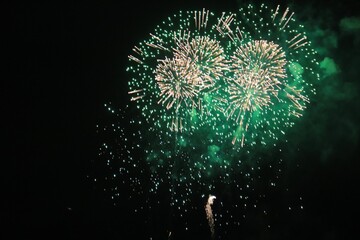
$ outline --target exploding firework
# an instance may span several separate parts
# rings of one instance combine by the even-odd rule
[[[185,129],[195,129],[203,123],[195,120],[202,118],[206,122],[204,115],[208,116],[212,114],[210,110],[212,106],[211,96],[216,92],[225,73],[229,70],[224,47],[220,40],[220,35],[216,28],[219,20],[211,12],[204,10],[176,14],[162,25],[157,27],[149,40],[142,42],[137,46],[133,48],[134,55],[129,55],[129,60],[133,63],[127,70],[131,72],[132,78],[129,84],[131,100],[136,102],[147,122],[151,124],[151,128],[160,129],[164,126],[173,131],[181,131]]]
[[[170,129],[175,131],[182,130],[182,118],[179,118],[179,115],[182,116],[181,111],[187,110],[187,106],[193,108],[196,104],[196,99],[202,86],[202,83],[200,78],[198,69],[194,68],[189,59],[183,59],[179,58],[171,59],[166,58],[165,60],[160,61],[155,72],[156,76],[155,77],[160,90],[160,94],[158,103],[163,105],[168,110],[174,107],[174,117]]]
[[[263,4],[257,11],[251,4],[247,8],[240,9],[236,16],[236,21],[226,24],[226,29],[233,29],[228,32],[227,37],[232,43],[233,52],[229,53],[230,57],[230,73],[223,86],[225,91],[218,96],[220,109],[225,115],[235,130],[229,136],[234,144],[239,141],[241,146],[259,144],[268,145],[274,140],[273,145],[286,132],[286,128],[293,126],[297,118],[301,117],[303,112],[310,100],[310,95],[316,94],[313,85],[319,76],[316,71],[318,64],[316,60],[316,53],[310,46],[302,25],[297,24],[293,17],[294,13],[290,14],[288,8],[281,13],[279,5],[275,10],[271,10]]]
[[[187,214],[203,211],[203,205],[199,208],[193,201],[196,196],[215,191],[220,201],[229,189],[237,198],[232,206],[223,206],[223,212],[217,218],[219,228],[230,223],[240,225],[248,210],[259,208],[266,195],[257,191],[259,186],[266,189],[275,187],[282,172],[282,150],[274,146],[269,154],[268,146],[280,145],[278,140],[285,139],[286,129],[295,125],[296,120],[302,115],[315,91],[312,84],[319,78],[317,71],[318,64],[302,25],[297,24],[292,13],[288,9],[282,10],[278,7],[272,10],[264,5],[257,9],[250,5],[236,13],[224,13],[217,16],[209,11],[200,11],[180,12],[162,23],[151,33],[149,38],[133,48],[133,53],[129,56],[130,64],[127,70],[131,77],[129,82],[130,108],[137,107],[128,114],[128,119],[104,129],[104,131],[121,131],[112,147],[109,143],[101,146],[101,157],[110,158],[111,174],[106,179],[112,183],[111,191],[116,198],[120,190],[116,186],[119,178],[132,184],[133,192],[146,194],[146,206],[153,207],[159,205],[157,193],[170,192],[170,204],[182,218],[186,219]],[[210,227],[214,224],[210,202],[207,208]],[[137,174],[136,169],[140,169],[141,162],[148,167]],[[189,220],[184,220],[184,224],[187,230]],[[131,173],[136,176],[126,181]],[[141,113],[142,117],[135,115],[137,111]],[[241,216],[241,219],[235,219],[234,215]],[[277,158],[269,163],[269,158]],[[138,179],[148,179],[142,182]],[[269,212],[264,210],[265,216]]]
[[[294,20],[294,13],[290,13],[289,9],[281,10],[279,6],[275,9],[270,9],[264,4],[257,9],[251,4],[235,13],[223,13],[216,17],[214,13],[204,10],[176,14],[154,30],[149,39],[134,47],[134,55],[128,56],[131,63],[128,70],[133,78],[129,82],[129,93],[149,125],[149,129],[153,130],[153,138],[160,139],[160,144],[152,142],[145,147],[148,162],[155,164],[153,176],[161,180],[161,172],[165,173],[169,178],[181,181],[180,185],[189,181],[210,180],[215,172],[224,181],[228,181],[230,175],[242,168],[242,158],[252,151],[251,147],[259,144],[276,146],[279,139],[285,139],[286,128],[292,127],[302,114],[310,100],[311,95],[316,93],[312,85],[319,77],[316,71],[318,64],[315,57],[316,53],[311,47],[304,31],[304,27]]]
[[[151,38],[133,49],[139,58],[130,55],[129,59],[137,65],[128,69],[136,76],[129,82],[130,88],[131,100],[136,100],[148,122],[154,122],[153,126],[164,126],[173,131],[181,131],[185,129],[198,129],[203,125],[214,130],[219,142],[240,142],[240,146],[260,144],[267,145],[286,133],[286,128],[293,126],[297,118],[301,117],[310,97],[315,91],[312,85],[319,76],[316,72],[318,64],[315,58],[315,51],[311,49],[310,44],[303,30],[303,26],[296,23],[288,8],[282,13],[279,6],[273,11],[263,4],[258,10],[250,5],[235,14],[223,14],[217,18],[208,11],[181,12],[165,23],[171,29],[165,29],[160,26],[155,29],[155,34],[150,34]]]
[[[250,42],[244,46],[240,46],[232,57],[232,67],[234,74],[232,79],[229,83],[228,89],[229,95],[228,100],[224,100],[228,105],[224,112],[229,117],[236,116],[236,122],[240,128],[248,130],[252,113],[258,111],[262,111],[267,107],[273,103],[272,98],[278,99],[278,88],[281,83],[279,80],[285,77],[285,71],[284,66],[286,62],[284,53],[278,45],[263,40]],[[241,145],[243,145],[245,136],[243,133],[241,141]],[[235,143],[237,135],[233,140],[233,144]]]
[[[188,59],[193,63],[195,67],[201,71],[201,77],[204,90],[210,88],[215,85],[216,81],[223,77],[223,72],[228,69],[225,63],[225,58],[223,49],[220,44],[220,42],[209,38],[208,36],[194,37],[189,43],[189,38],[183,38],[183,40],[177,40],[177,47],[175,50],[175,55],[183,58]]]

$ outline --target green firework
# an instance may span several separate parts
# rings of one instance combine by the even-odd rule
[[[293,126],[297,118],[301,117],[305,108],[310,101],[311,94],[316,94],[311,84],[320,77],[317,73],[318,63],[315,58],[316,53],[310,46],[302,25],[297,24],[290,10],[271,9],[264,5],[257,9],[248,4],[248,8],[241,9],[236,13],[223,13],[217,16],[213,13],[204,9],[200,11],[179,12],[155,28],[150,37],[133,48],[134,53],[129,56],[131,64],[127,69],[131,74],[129,85],[129,94],[153,130],[164,132],[181,132],[185,137],[193,134],[188,133],[205,131],[210,144],[214,142],[218,144],[229,143],[241,145],[269,144],[281,138],[287,128]]]
[[[303,26],[297,23],[289,9],[281,10],[279,5],[276,9],[270,9],[264,4],[257,9],[252,5],[240,9],[234,16],[235,20],[229,28],[234,29],[225,34],[231,39],[233,47],[230,56],[231,71],[227,82],[224,87],[225,91],[221,96],[221,104],[232,128],[237,130],[231,134],[233,144],[239,141],[243,147],[244,144],[253,145],[260,143],[264,145],[270,144],[275,139],[274,143],[285,134],[286,128],[293,126],[297,119],[301,117],[315,91],[313,84],[319,77],[318,71],[319,65],[316,59],[317,54],[311,47]]]
[[[180,12],[171,17],[155,28],[154,32],[150,34],[150,38],[140,43],[134,47],[134,54],[129,56],[131,63],[127,70],[131,72],[132,78],[129,82],[129,91],[132,100],[136,100],[137,105],[148,122],[153,124],[153,129],[165,128],[174,131],[188,131],[202,126],[213,113],[211,109],[213,104],[211,94],[215,92],[228,68],[225,54],[227,47],[224,43],[220,33],[216,30],[218,20],[212,12],[203,10],[199,11]]]
[[[292,127],[305,111],[315,91],[312,84],[320,77],[317,73],[318,64],[303,27],[294,20],[294,15],[286,9],[271,9],[264,5],[257,8],[250,5],[234,13],[223,13],[217,14],[204,10],[198,11],[180,12],[165,20],[150,33],[148,38],[135,46],[129,58],[129,96],[133,102],[125,113],[113,110],[111,106],[106,106],[117,120],[107,127],[99,126],[97,130],[116,135],[113,142],[106,142],[100,146],[100,156],[106,159],[106,165],[110,170],[108,175],[96,181],[107,181],[106,191],[114,199],[123,197],[119,183],[127,183],[132,192],[131,201],[146,195],[146,200],[140,200],[145,206],[141,206],[137,211],[145,210],[147,205],[158,206],[159,193],[170,192],[172,206],[176,205],[183,217],[187,211],[198,211],[193,201],[194,197],[204,194],[216,192],[224,196],[231,192],[240,197],[229,211],[231,221],[238,222],[231,216],[235,210],[240,217],[250,207],[257,208],[258,200],[266,197],[261,190],[256,190],[258,186],[274,187],[282,172],[282,156],[281,145],[278,140],[284,140],[287,127]],[[269,151],[268,146],[279,145]],[[131,109],[134,105],[139,109]],[[142,116],[136,115],[139,111]]]

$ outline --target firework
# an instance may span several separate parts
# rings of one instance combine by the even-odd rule
[[[232,57],[232,69],[234,74],[228,85],[229,98],[224,101],[228,103],[225,113],[229,118],[235,116],[236,123],[247,132],[251,119],[252,112],[261,111],[273,104],[278,98],[278,93],[282,79],[286,77],[284,65],[286,64],[285,54],[277,44],[263,40],[258,41],[256,40],[239,47]],[[244,142],[245,134],[243,133],[241,137],[241,146]],[[232,141],[235,143],[237,135]]]
[[[131,98],[141,110],[148,123],[152,123],[152,129],[165,126],[172,131],[198,128],[193,119],[198,119],[205,115],[211,115],[210,109],[212,104],[210,95],[216,92],[225,73],[229,70],[223,46],[219,39],[221,35],[216,29],[218,21],[212,12],[204,10],[176,14],[162,25],[157,27],[150,35],[150,39],[143,42],[133,48],[133,54],[128,56],[132,65],[126,69],[132,73],[132,78],[129,84]]]
[[[174,51],[175,51],[175,55],[186,59],[190,59],[192,63],[196,68],[200,70],[201,74],[201,78],[204,89],[209,89],[215,85],[215,81],[222,77],[223,77],[223,72],[229,69],[225,61],[224,51],[220,44],[220,42],[209,38],[208,36],[198,36],[189,41],[189,38],[183,37],[182,41],[181,39],[176,39],[176,43],[177,47]]]
[[[150,33],[150,38],[133,47],[133,54],[129,56],[130,66],[126,69],[130,72],[129,91],[131,99],[140,110],[149,126],[146,130],[146,134],[153,129],[151,137],[161,142],[151,142],[145,148],[146,159],[153,164],[153,168],[165,172],[168,178],[180,180],[183,182],[200,180],[211,176],[217,171],[224,173],[222,179],[228,179],[229,171],[235,172],[236,166],[241,168],[241,155],[251,151],[251,147],[258,144],[275,146],[278,140],[284,137],[286,129],[294,125],[297,118],[301,117],[315,91],[313,84],[319,77],[317,70],[316,52],[312,49],[304,31],[304,27],[296,23],[294,16],[288,9],[271,9],[262,4],[259,8],[249,5],[235,13],[223,13],[217,16],[208,10],[181,12],[170,17]],[[153,176],[161,180],[161,175],[154,170]],[[161,164],[156,163],[161,158]]]
[[[238,140],[241,146],[260,143],[266,145],[273,140],[278,140],[280,136],[285,134],[285,129],[294,125],[297,118],[301,117],[306,106],[310,101],[309,95],[316,94],[312,85],[319,76],[316,72],[318,64],[315,58],[316,52],[311,48],[303,29],[303,25],[297,25],[293,17],[294,13],[290,14],[288,7],[282,14],[279,5],[275,10],[271,10],[263,4],[257,11],[251,4],[247,8],[240,9],[235,22],[223,21],[229,33],[225,35],[232,44],[233,51],[230,55],[229,67],[231,71],[223,86],[224,92],[217,97],[219,99],[220,111],[224,113],[228,120],[229,125],[234,127],[233,133],[228,135],[234,145]]]
[[[276,8],[272,10],[264,5],[258,8],[249,5],[235,13],[224,13],[217,15],[207,10],[182,12],[170,17],[152,31],[148,39],[137,44],[129,57],[129,96],[131,103],[127,114],[129,119],[123,120],[106,130],[112,132],[113,128],[120,133],[113,144],[107,142],[101,146],[101,156],[107,159],[112,167],[110,175],[105,178],[112,184],[105,191],[115,197],[121,195],[121,190],[115,186],[121,179],[124,184],[130,182],[134,193],[146,195],[146,199],[138,210],[145,211],[149,206],[149,213],[157,214],[155,207],[160,208],[158,196],[166,192],[170,195],[171,206],[174,214],[178,213],[182,219],[199,211],[193,200],[202,192],[214,192],[223,199],[229,189],[233,192],[232,196],[240,196],[232,205],[222,205],[222,214],[217,216],[217,227],[231,222],[239,226],[249,209],[259,208],[261,200],[266,196],[261,192],[257,192],[256,187],[274,187],[281,174],[282,166],[282,151],[277,146],[280,138],[286,142],[286,129],[295,125],[297,119],[301,117],[315,92],[313,84],[320,77],[317,73],[318,64],[302,25],[297,24],[292,13],[287,9]],[[214,237],[214,219],[211,206],[215,197],[210,195],[205,209],[212,235]],[[185,229],[189,228],[188,220],[184,220]],[[200,212],[205,207],[201,203]],[[266,216],[269,211],[263,211]],[[269,159],[276,159],[269,163]],[[235,219],[235,215],[242,217]]]
[[[285,133],[285,129],[294,125],[295,119],[300,117],[309,102],[309,94],[314,94],[313,79],[319,78],[315,71],[318,66],[315,57],[315,51],[311,49],[302,25],[297,25],[288,8],[281,12],[279,5],[274,11],[263,5],[257,10],[250,4],[247,8],[240,9],[238,14],[223,14],[217,18],[209,11],[197,11],[177,14],[165,24],[171,29],[155,28],[155,34],[150,34],[151,38],[133,49],[138,58],[130,54],[129,59],[137,65],[128,69],[136,75],[130,82],[131,99],[137,102],[148,122],[155,122],[154,126],[165,126],[174,131],[181,131],[185,128],[197,129],[201,126],[215,126],[214,131],[221,131],[221,143],[227,138],[234,144],[239,141],[241,146],[260,143],[266,145],[272,140],[276,140]],[[196,125],[194,119],[200,119],[200,123]],[[224,121],[228,122],[225,130],[224,132]],[[201,118],[204,114],[208,117]],[[219,111],[224,117],[220,116]]]
[[[301,117],[315,91],[312,83],[320,77],[317,73],[318,64],[315,58],[316,53],[311,47],[302,25],[296,23],[294,16],[288,9],[271,9],[263,4],[259,8],[249,5],[235,13],[224,13],[216,15],[208,10],[181,12],[170,17],[152,31],[149,38],[133,48],[133,52],[129,57],[130,65],[127,69],[131,77],[129,84],[129,96],[145,119],[147,124],[142,134],[159,141],[150,141],[143,147],[146,161],[150,164],[152,181],[158,183],[172,179],[170,186],[173,195],[182,187],[187,191],[181,197],[190,196],[195,182],[199,183],[199,189],[205,192],[213,189],[206,189],[216,176],[224,182],[231,182],[231,174],[242,173],[244,161],[253,150],[253,145],[276,146],[279,139],[285,139],[286,128],[294,126],[297,118]],[[184,200],[177,203],[184,207],[188,202]],[[160,184],[151,188],[155,193]],[[254,157],[256,164],[261,160]]]
[[[175,120],[171,126],[171,129],[178,130],[182,131],[182,119],[178,120],[179,111],[181,110],[182,105],[186,105],[182,107],[192,107],[196,106],[196,98],[202,86],[201,80],[199,76],[199,72],[189,60],[190,59],[178,58],[170,59],[166,58],[165,60],[160,61],[156,69],[155,74],[155,78],[160,91],[158,103],[163,105],[167,110],[173,108],[176,116]]]
[[[210,229],[211,233],[211,238],[214,239],[215,233],[215,222],[214,220],[211,206],[213,205],[213,201],[217,198],[215,197],[217,196],[209,195],[207,202],[206,206],[205,204],[205,209],[206,215]]]

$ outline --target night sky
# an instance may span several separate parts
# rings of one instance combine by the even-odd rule
[[[124,197],[117,201],[117,205],[94,183],[93,178],[103,174],[98,166],[98,153],[101,140],[96,132],[96,125],[108,120],[103,104],[111,102],[116,108],[122,108],[129,103],[126,68],[132,47],[146,37],[159,22],[180,10],[196,10],[204,7],[215,12],[232,11],[251,1],[188,1],[127,1],[67,3],[49,1],[34,4],[8,3],[6,9],[6,66],[10,73],[5,86],[5,104],[10,122],[4,133],[10,137],[9,157],[3,156],[3,161],[11,163],[11,177],[5,177],[5,183],[11,187],[10,200],[4,206],[5,222],[10,228],[14,239],[33,239],[37,238],[60,239],[150,239],[150,231],[154,239],[167,239],[165,227],[154,228],[143,221],[150,216],[134,213],[132,203],[127,200],[128,191],[121,192]],[[316,87],[318,93],[311,103],[304,116],[289,133],[289,141],[285,149],[288,161],[285,166],[286,171],[276,193],[266,205],[276,213],[268,218],[271,223],[271,230],[258,225],[259,219],[251,219],[238,228],[223,232],[222,239],[353,239],[358,234],[360,209],[360,173],[359,155],[360,75],[360,9],[356,0],[307,1],[271,1],[274,7],[279,2],[284,6],[288,5],[295,13],[298,21],[303,22],[320,56],[320,61],[329,58],[332,65],[325,61],[321,73],[323,77]],[[173,239],[188,237],[196,239],[210,239],[205,219],[205,223],[191,232],[175,234]],[[284,210],[280,205],[285,202],[292,202],[301,195],[304,209],[295,213]],[[288,186],[294,196],[285,193]],[[2,171],[7,172],[5,166]]]

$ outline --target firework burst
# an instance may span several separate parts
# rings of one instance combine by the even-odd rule
[[[158,103],[163,105],[168,110],[173,108],[176,117],[171,126],[175,131],[182,130],[182,120],[177,120],[180,113],[179,111],[185,110],[189,107],[193,108],[196,104],[196,99],[198,95],[199,91],[201,91],[203,85],[199,70],[194,67],[194,66],[188,58],[176,58],[170,59],[166,58],[165,60],[160,60],[155,72],[155,76],[160,92]]]
[[[263,40],[255,40],[239,47],[232,57],[232,63],[233,77],[228,83],[229,98],[225,101],[228,105],[224,112],[229,118],[235,116],[236,121],[240,128],[244,128],[247,132],[250,123],[252,113],[256,111],[261,111],[278,101],[278,91],[281,84],[280,80],[286,77],[284,67],[286,63],[285,54],[277,44]],[[241,144],[244,144],[245,133],[241,137]],[[235,143],[237,135],[232,141]]]
[[[264,40],[250,42],[244,46],[239,47],[232,58],[232,68],[234,73],[234,77],[230,83],[230,100],[232,107],[232,112],[228,115],[233,115],[236,109],[243,111],[255,111],[269,105],[271,96],[277,97],[278,85],[282,83],[278,80],[285,77],[284,71],[285,73],[284,65],[286,64],[285,55],[279,46],[273,43],[269,43]],[[237,121],[240,119],[237,116]]]
[[[257,8],[249,5],[235,13],[224,13],[216,18],[213,13],[203,10],[176,14],[155,29],[148,40],[141,42],[133,49],[134,55],[128,56],[131,64],[127,69],[132,77],[129,83],[129,93],[149,125],[156,138],[160,139],[162,150],[150,144],[146,148],[147,158],[156,159],[148,156],[159,156],[159,151],[166,158],[177,158],[180,154],[181,161],[191,173],[189,179],[215,172],[214,166],[219,166],[220,171],[228,171],[232,164],[241,162],[238,156],[248,146],[247,152],[251,152],[251,146],[259,144],[276,146],[279,139],[283,138],[287,128],[292,127],[306,108],[311,95],[316,94],[312,84],[319,76],[316,71],[318,64],[315,57],[316,53],[310,46],[302,25],[297,24],[289,9],[281,10],[279,6],[275,9],[269,9],[265,4]],[[167,174],[177,178],[170,163]]]
[[[174,51],[176,56],[187,59],[191,59],[192,64],[201,72],[201,77],[204,89],[209,89],[215,85],[215,81],[222,77],[223,77],[223,72],[229,68],[225,62],[224,51],[220,44],[220,42],[209,38],[208,36],[201,36],[199,37],[195,37],[190,42],[188,38],[183,38],[183,40],[176,39],[177,47]]]
[[[251,4],[247,8],[240,9],[235,21],[223,21],[223,29],[228,29],[227,34],[223,34],[232,44],[233,51],[230,55],[230,73],[223,86],[224,92],[218,95],[220,109],[225,115],[235,130],[227,136],[232,137],[233,144],[240,140],[240,146],[249,145],[262,144],[267,145],[273,140],[277,141],[280,135],[285,135],[285,129],[294,125],[295,119],[300,118],[309,101],[309,95],[316,94],[312,84],[319,76],[316,71],[318,64],[315,58],[316,52],[311,48],[303,29],[303,25],[297,25],[293,17],[294,13],[290,14],[288,7],[282,14],[279,6],[274,10],[270,10],[265,4],[256,10]]]
[[[133,170],[141,164],[132,165],[136,161],[142,162],[150,168],[140,174],[148,174],[146,183],[138,181],[138,178],[132,178],[134,192],[143,193],[145,188],[152,194],[147,195],[146,205],[158,206],[157,193],[164,191],[171,192],[170,205],[183,217],[192,212],[204,211],[194,206],[193,197],[215,191],[219,202],[229,188],[240,197],[233,206],[227,206],[228,211],[220,216],[215,214],[209,223],[213,225],[215,217],[218,224],[231,221],[238,226],[243,218],[235,220],[234,212],[243,217],[249,208],[258,208],[260,200],[266,196],[256,191],[256,186],[270,183],[273,188],[281,173],[281,150],[276,147],[270,153],[268,146],[279,146],[278,139],[285,139],[286,129],[293,126],[298,118],[302,115],[315,91],[312,84],[319,76],[317,72],[318,64],[302,25],[297,24],[292,13],[288,9],[282,10],[278,7],[272,10],[264,5],[256,9],[250,5],[234,13],[224,13],[216,17],[214,13],[205,10],[199,11],[180,12],[170,17],[152,31],[150,37],[133,48],[133,53],[128,56],[130,63],[127,69],[130,76],[129,86],[130,106],[137,106],[129,112],[130,124],[126,121],[121,122],[121,135],[116,146],[111,148],[109,144],[101,146],[101,155],[105,158],[111,157],[110,165],[119,157],[121,168]],[[120,177],[127,178],[126,171],[117,171],[112,183],[116,185]],[[117,188],[113,187],[114,196],[119,195]],[[268,174],[264,177],[262,172],[271,171],[274,175]],[[112,150],[121,145],[119,153]],[[269,165],[269,158],[277,158]],[[141,112],[141,117],[135,114]],[[270,155],[276,152],[276,157]]]
[[[204,10],[176,14],[161,26],[157,27],[149,40],[142,42],[133,48],[134,55],[129,55],[129,60],[133,63],[127,70],[132,73],[132,79],[129,84],[131,100],[136,102],[148,122],[155,128],[166,126],[173,131],[179,131],[197,128],[199,126],[192,120],[202,118],[199,124],[203,124],[204,116],[209,116],[213,114],[210,110],[212,102],[211,97],[217,90],[224,75],[229,69],[226,58],[224,47],[220,40],[221,36],[216,29],[218,21],[212,12]]]

